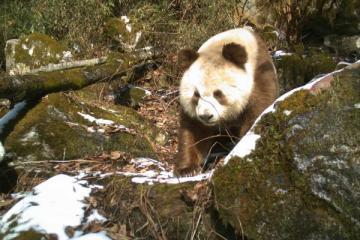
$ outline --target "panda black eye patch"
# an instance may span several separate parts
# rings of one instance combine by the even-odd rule
[[[214,98],[216,98],[219,103],[223,105],[227,104],[227,101],[225,96],[221,90],[215,90],[213,93]]]

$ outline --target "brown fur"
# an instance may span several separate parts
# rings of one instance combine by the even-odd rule
[[[237,142],[250,128],[256,119],[266,107],[268,107],[275,100],[278,95],[278,85],[275,71],[272,64],[272,60],[263,41],[256,35],[258,47],[258,55],[257,57],[253,91],[246,107],[242,113],[238,115],[235,120],[228,121],[225,119],[220,126],[210,127],[204,125],[196,119],[190,117],[182,111],[180,117],[179,142],[177,159],[175,165],[175,173],[178,175],[191,175],[201,170],[203,166],[203,162],[211,150],[212,147],[216,142],[224,145],[228,142],[234,141]],[[223,54],[224,58],[242,67],[247,56],[242,47],[236,44],[229,44],[223,50]],[[188,67],[196,60],[197,55],[187,52],[186,56],[190,56],[184,65]]]
[[[244,68],[244,65],[247,61],[247,55],[246,51],[244,47],[238,44],[234,43],[229,43],[224,46],[222,52],[223,57],[229,61],[234,63],[236,65],[241,68]]]

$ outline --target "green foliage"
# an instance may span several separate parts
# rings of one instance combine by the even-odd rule
[[[25,34],[33,32],[41,32],[68,43],[74,43],[78,45],[82,51],[82,54],[92,55],[96,55],[96,49],[102,48],[103,44],[103,26],[105,19],[112,15],[114,4],[114,0],[90,0],[86,1],[78,0],[65,0],[61,1],[53,0],[13,0],[0,3],[0,65],[4,65],[4,48],[7,39],[18,38]],[[94,51],[85,51],[90,49]]]
[[[156,46],[160,45],[171,51],[180,47],[197,47],[206,39],[213,34],[236,26],[232,17],[236,6],[235,1],[209,1],[205,0],[195,1],[188,0],[180,1],[174,1],[164,0],[159,3],[154,3],[147,1],[140,2],[130,11],[129,15],[137,21],[144,23],[144,31],[150,34],[149,41]],[[169,42],[169,36],[173,40]]]
[[[166,81],[172,82],[176,78],[177,72],[177,66],[174,62],[174,56],[180,49],[185,47],[196,49],[207,39],[211,36],[222,31],[238,26],[234,17],[234,13],[240,1],[233,0],[229,1],[223,0],[219,1],[211,0],[201,0],[197,1],[187,0],[164,0],[160,1],[123,1],[123,5],[118,6],[127,13],[132,21],[140,25],[144,34],[143,45],[150,45],[161,50],[166,57],[164,68],[166,72]]]
[[[291,46],[305,40],[311,41],[322,40],[322,36],[335,32],[345,34],[355,34],[360,32],[357,26],[360,19],[358,15],[360,7],[359,1],[355,0],[341,0],[337,1],[331,0],[306,0],[302,1],[292,0],[276,0],[272,1],[262,0],[257,0],[256,3],[259,10],[266,16],[270,16],[271,19],[276,27],[285,33],[287,43]]]

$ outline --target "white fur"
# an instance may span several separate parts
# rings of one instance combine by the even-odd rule
[[[229,120],[241,113],[248,102],[254,83],[254,69],[256,64],[257,50],[258,48],[256,40],[252,32],[246,29],[234,29],[215,35],[208,40],[198,49],[199,57],[185,72],[181,80],[180,89],[180,102],[185,112],[190,116],[199,118],[200,115],[207,113],[215,116],[208,122],[203,123],[207,125],[217,125],[222,119]],[[224,45],[233,42],[242,45],[245,49],[249,59],[245,65],[245,71],[222,57],[222,49]],[[226,97],[228,104],[222,106],[212,94],[217,90],[221,90]],[[201,96],[196,107],[190,102],[196,89]]]

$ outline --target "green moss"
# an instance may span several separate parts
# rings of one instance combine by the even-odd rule
[[[38,33],[33,33],[26,36],[21,37],[19,43],[16,45],[14,59],[16,64],[22,63],[28,66],[32,69],[52,63],[58,63],[63,57],[64,51],[66,51],[66,48],[55,40],[48,36],[44,34]],[[11,51],[8,48],[7,51]]]
[[[63,94],[51,94],[39,104],[26,114],[26,116],[16,125],[14,130],[8,137],[5,142],[5,147],[7,151],[16,153],[18,160],[23,159],[39,160],[52,159],[71,159],[78,158],[88,155],[95,155],[104,151],[118,150],[128,152],[134,156],[155,157],[151,144],[142,136],[147,134],[142,132],[138,127],[144,124],[143,129],[147,127],[141,118],[135,115],[137,114],[131,110],[123,109],[118,115],[85,103],[79,103]],[[97,132],[86,131],[87,127],[95,126],[97,124],[91,123],[78,114],[78,112],[86,113],[96,117],[114,121],[127,127],[137,129],[139,135],[132,135],[124,132],[120,132],[108,135]]]
[[[129,40],[130,35],[131,36],[130,32],[126,29],[126,23],[119,18],[112,17],[114,18],[112,18],[108,19],[105,24],[105,33],[107,36],[108,37],[112,39],[119,39],[119,35],[120,36],[125,40]]]

